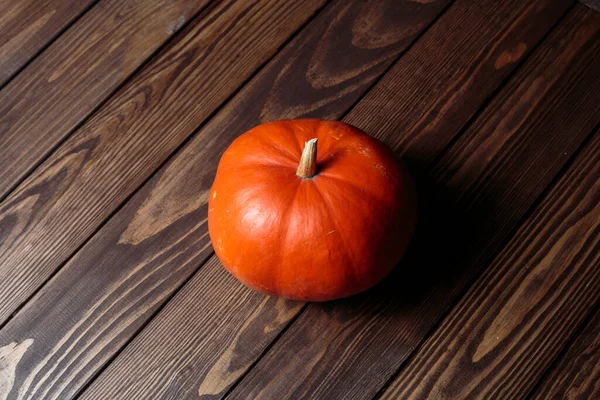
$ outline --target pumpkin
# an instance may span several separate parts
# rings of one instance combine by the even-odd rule
[[[408,244],[416,225],[416,194],[412,180],[387,147],[355,127],[341,122],[311,119],[270,122],[260,125],[239,136],[222,155],[209,196],[208,224],[210,237],[216,254],[226,269],[244,284],[258,291],[297,300],[324,301],[348,296],[368,289],[383,279],[399,261]]]

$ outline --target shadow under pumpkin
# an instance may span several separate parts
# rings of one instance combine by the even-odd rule
[[[371,314],[381,316],[413,313],[416,307],[430,301],[437,289],[442,288],[445,294],[459,288],[461,280],[467,278],[473,267],[474,262],[491,261],[494,254],[487,254],[483,251],[498,222],[492,220],[497,206],[492,193],[487,193],[483,196],[478,196],[476,205],[469,201],[473,197],[467,195],[461,190],[451,188],[435,181],[430,170],[410,158],[404,160],[416,185],[418,194],[419,214],[417,229],[403,258],[391,273],[379,284],[367,291],[351,297],[326,303],[316,303],[312,306],[320,307],[324,312],[334,312],[339,322],[359,316],[367,317]],[[452,305],[441,300],[438,312],[443,312]],[[476,260],[482,256],[485,260]]]

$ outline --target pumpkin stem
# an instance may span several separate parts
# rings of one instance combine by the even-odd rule
[[[317,138],[313,138],[306,142],[301,157],[299,165],[296,172],[296,175],[304,179],[309,179],[316,175],[317,169],[316,159],[317,153]]]

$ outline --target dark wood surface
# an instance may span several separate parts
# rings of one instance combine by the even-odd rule
[[[263,1],[213,0],[75,2],[52,0],[32,13],[34,2],[24,1],[1,17],[0,66],[8,84],[0,90],[0,332],[0,399],[169,399],[264,398],[269,399],[472,398],[593,398],[598,395],[600,275],[600,130],[600,14],[571,0],[434,1],[360,0]],[[404,158],[417,184],[420,197],[420,226],[406,257],[387,280],[364,294],[333,302],[310,304],[268,297],[245,288],[225,271],[213,253],[206,229],[206,199],[221,153],[240,134],[263,121],[304,117],[344,119],[385,142]]]
[[[209,0],[181,0],[166,2],[159,0],[137,0],[124,2],[119,0],[102,0],[54,42],[7,86],[0,93],[0,113],[3,119],[0,128],[0,146],[6,153],[0,160],[0,200],[16,185],[89,115],[157,49],[207,4]]]
[[[194,25],[138,74],[38,168],[0,206],[0,234],[4,240],[0,262],[4,267],[0,272],[0,321],[4,321],[26,300],[93,234],[106,218],[160,166],[196,128],[206,120],[261,64],[265,62],[289,36],[322,4],[322,0],[307,2],[299,9],[289,7],[284,0],[241,2],[233,0],[216,4]],[[266,23],[279,14],[288,16],[276,23]],[[23,242],[32,248],[24,254],[21,250]],[[240,40],[242,26],[246,40]]]

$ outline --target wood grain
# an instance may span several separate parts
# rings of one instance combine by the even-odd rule
[[[236,281],[231,286],[213,285],[208,270],[202,268],[192,279],[193,290],[186,286],[134,341],[121,354],[83,394],[82,399],[135,397],[142,398],[160,398],[175,393],[183,398],[193,398],[197,394],[206,398],[220,398],[229,386],[239,378],[265,348],[265,334],[260,326],[249,322],[246,326],[242,321],[225,325],[215,324],[206,309],[214,306],[203,302],[193,302],[199,297],[211,299],[210,303],[224,301],[224,293],[230,292],[237,293],[240,286]],[[490,20],[488,12],[495,14],[500,10],[506,19],[495,21],[489,28],[495,34],[476,36],[470,35],[473,41],[456,43],[465,53],[454,73],[460,75],[469,70],[477,71],[473,79],[464,83],[465,89],[459,93],[476,94],[481,101],[498,86],[512,68],[495,69],[495,60],[508,49],[523,40],[532,46],[569,6],[567,1],[560,10],[555,2],[547,2],[545,8],[541,6],[524,13],[522,9],[510,5],[500,9],[481,7],[482,14],[470,14],[475,24]],[[263,99],[278,98],[277,104],[290,104],[291,100],[283,101],[285,90],[274,91],[283,83],[300,87],[300,83],[289,73],[275,80],[277,73],[268,72],[259,76],[256,82],[250,86],[254,92],[242,100],[233,108],[226,107],[213,131],[211,122],[203,131],[208,139],[238,126],[243,129],[259,122],[253,115],[265,115],[264,106],[275,103]],[[227,143],[221,145],[205,142],[189,152],[199,152],[198,156],[175,161],[165,174],[164,182],[176,182],[171,190],[165,190],[163,185],[157,184],[151,199],[162,193],[166,197],[176,194],[176,188],[185,185],[198,187],[196,197],[207,191],[211,180],[213,171],[206,172],[200,161],[207,154],[216,153],[213,166]],[[446,17],[454,15],[457,6],[460,15],[467,14],[468,2],[458,2],[430,30],[437,33],[432,37],[428,31],[396,65],[406,69],[405,59],[422,64],[429,58],[429,46],[421,47],[432,39],[440,43],[453,43],[446,40],[449,34],[458,37],[467,36],[464,30],[471,25],[447,23]],[[405,74],[401,81],[389,83],[386,75],[383,79],[389,90],[381,90],[379,85],[367,95],[368,101],[378,105],[388,98],[393,105],[393,99],[404,95],[400,88],[405,84],[409,93],[419,85],[420,79],[413,78],[413,72]],[[298,312],[298,303],[290,303],[286,317],[273,320],[272,324],[279,332]],[[410,111],[414,115],[429,113],[430,103],[415,100]],[[478,105],[458,96],[451,101],[469,104],[462,115],[465,123]],[[240,312],[247,313],[251,322],[251,311],[260,306],[258,300],[239,309],[233,309],[223,317]],[[186,172],[178,178],[176,173],[186,165],[198,163],[198,168],[191,173]],[[233,343],[231,337],[241,330],[246,338],[244,344]],[[323,318],[313,331],[326,330],[333,321]],[[337,116],[325,107],[311,112],[313,116],[326,115]],[[209,340],[194,340],[210,327],[214,333]],[[452,86],[456,77],[448,73],[440,85]],[[282,107],[288,117],[296,117],[303,114],[288,113],[302,108]],[[205,218],[205,214],[195,211],[186,217],[196,220]],[[319,359],[310,359],[305,371],[318,367]],[[147,351],[165,345],[166,350],[159,355]],[[457,47],[447,46],[438,54],[454,53]],[[434,102],[436,97],[424,90],[422,94],[427,101]],[[288,358],[279,360],[281,364],[272,364],[272,368],[284,368]],[[174,345],[169,339],[175,335],[184,346]],[[278,60],[297,59],[284,52]],[[307,49],[319,47],[307,40],[304,45]],[[284,398],[286,393],[272,393],[273,398]],[[147,217],[134,226],[149,225]],[[484,54],[472,53],[479,47],[487,50]],[[314,339],[308,336],[298,348]],[[321,343],[320,353],[325,352],[326,344]],[[156,361],[149,365],[146,360],[156,357]],[[393,116],[399,121],[403,121],[404,115]],[[182,322],[194,320],[194,327]],[[302,380],[302,375],[297,375],[289,378]],[[178,202],[185,204],[187,199],[181,197]],[[268,328],[267,338],[271,337],[272,328]],[[436,151],[440,152],[446,143],[442,143]],[[317,30],[315,36],[321,38],[323,34]],[[341,336],[346,334],[343,329],[337,332]],[[297,54],[305,54],[306,50],[298,50]],[[393,126],[382,132],[389,134]],[[228,275],[225,271],[219,269],[219,274]],[[185,379],[175,379],[184,373]],[[182,215],[175,208],[174,215]],[[224,343],[219,348],[213,343]],[[190,231],[187,235],[200,235]],[[456,31],[447,30],[452,25]],[[372,97],[370,93],[377,93],[377,97]],[[127,374],[131,379],[122,379]],[[283,64],[281,70],[288,71]],[[254,341],[256,346],[247,345]],[[434,129],[426,134],[434,134]]]
[[[93,4],[96,0],[54,0],[41,2],[37,0],[23,0],[19,1],[4,1],[0,3],[0,88],[4,85],[10,78],[41,50]]]
[[[598,12],[600,12],[600,0],[578,0],[580,1],[584,4]]]
[[[399,152],[412,155],[408,159],[418,183],[421,202],[420,225],[409,254],[392,275],[376,289],[361,295],[329,304],[311,304],[236,387],[229,398],[372,398],[396,372],[403,362],[418,346],[466,287],[486,266],[535,200],[600,120],[600,84],[594,76],[600,65],[598,33],[600,22],[599,16],[581,6],[577,6],[490,103],[469,128],[433,167],[423,166],[418,160],[434,158],[432,154],[417,154],[409,149],[398,148]],[[369,126],[361,123],[361,115],[368,121],[367,107],[361,107],[363,114],[351,113],[347,118],[369,132]],[[370,94],[364,99],[381,108],[381,102],[369,100]],[[396,116],[388,114],[387,118],[393,121]]]
[[[160,0],[135,0],[126,2],[118,0],[104,0],[99,3],[58,39],[7,86],[0,93],[0,147],[3,151],[0,161],[0,199],[4,198],[41,160],[123,82],[162,44],[204,6],[208,4],[210,0],[180,0],[167,2]]]
[[[292,7],[282,0],[236,2],[230,0],[219,3],[204,16],[130,82],[29,177],[0,207],[0,291],[0,321],[4,321],[62,265],[114,210],[160,166],[177,147],[269,57],[275,54],[279,46],[323,4],[323,0],[312,0]]]
[[[524,398],[571,336],[600,297],[600,191],[600,134],[595,139],[554,187],[494,261],[404,368],[382,397],[386,399],[409,398]]]
[[[340,115],[364,93],[373,82],[445,6],[446,2],[411,3],[388,1],[340,1],[332,3],[220,112],[112,218],[0,332],[0,345],[16,347],[10,343],[28,343],[27,350],[20,358],[10,397],[22,392],[24,398],[50,396],[70,397],[121,348],[169,297],[211,254],[206,225],[206,197],[219,157],[229,143],[243,131],[266,119],[286,115]],[[114,151],[101,153],[106,163],[114,154],[127,154],[121,166],[132,168],[132,152],[158,152],[165,143],[146,139],[148,127],[164,136],[169,124],[184,118],[192,107],[198,107],[198,91],[208,83],[189,80],[191,89],[177,97],[163,96],[160,104],[176,103],[156,110],[151,121],[139,122],[138,136],[131,139],[135,146],[116,142]],[[228,385],[215,386],[221,370],[186,369],[185,374],[208,373],[203,391],[224,391],[258,357],[268,341],[243,339],[256,347],[232,345],[236,374],[226,376]],[[278,316],[266,324],[227,323],[216,326],[209,340],[217,340],[247,329],[275,335],[294,313],[294,308],[274,301],[264,305],[282,310],[265,310],[266,314]],[[96,398],[134,398],[144,390],[198,393],[199,387],[172,389],[138,385],[152,373],[127,383],[124,390],[113,395],[89,395]],[[93,178],[77,189],[78,200],[91,187],[95,188],[94,200],[113,195],[105,185],[119,183],[99,175],[103,170],[95,167]],[[284,14],[270,21],[281,20],[290,25],[289,2],[280,2],[264,8]],[[237,306],[233,310],[249,310],[249,319],[264,298],[247,294],[248,308]],[[364,21],[377,30],[378,42],[366,46],[372,31],[356,30],[357,21]],[[88,218],[88,212],[62,206],[60,210],[75,210],[63,218]],[[227,356],[211,353],[196,361],[228,360]],[[208,281],[205,293],[213,293],[218,287]],[[114,142],[103,142],[92,149],[106,148]],[[221,304],[224,300],[212,295],[206,298]],[[203,320],[209,316],[201,312],[192,316]],[[77,229],[82,222],[75,222],[68,230]],[[121,174],[132,180],[132,170]],[[152,161],[137,155],[139,163]],[[191,121],[178,130],[190,129]],[[290,10],[297,19],[300,11]],[[205,74],[208,70],[193,66]]]
[[[600,312],[597,311],[584,330],[559,361],[552,368],[550,373],[530,397],[538,400],[549,399],[595,399],[600,398]]]

